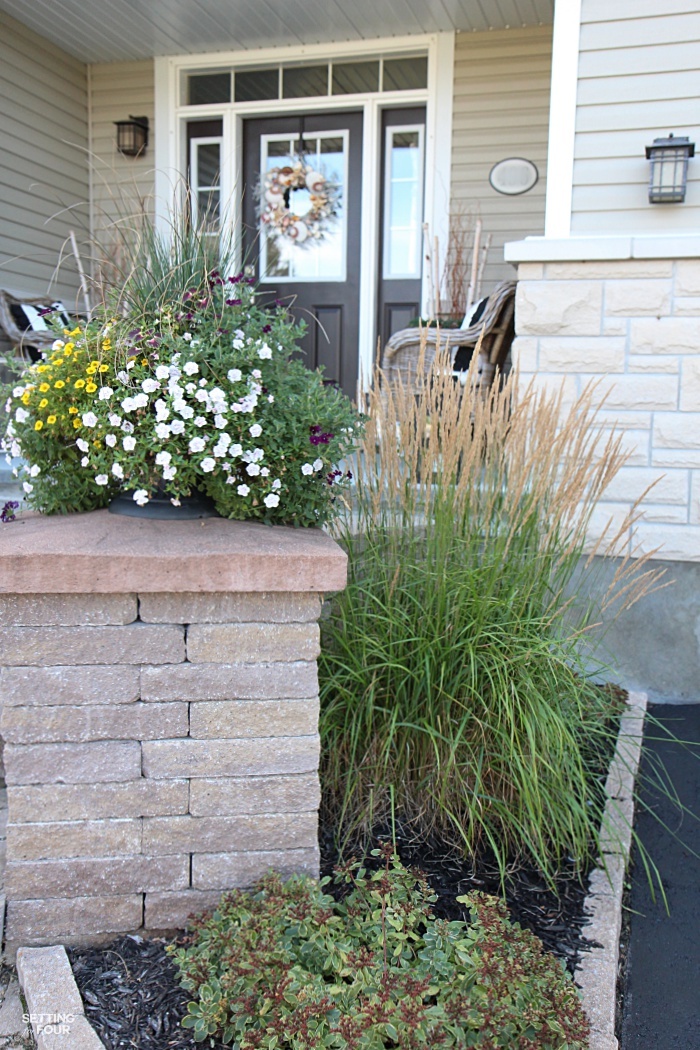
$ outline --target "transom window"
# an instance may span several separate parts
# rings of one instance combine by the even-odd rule
[[[183,104],[193,106],[253,102],[269,100],[410,91],[427,88],[428,56],[423,53],[406,57],[394,58],[375,57],[354,61],[343,60],[302,65],[297,64],[264,66],[258,68],[228,69],[185,74],[183,82]]]

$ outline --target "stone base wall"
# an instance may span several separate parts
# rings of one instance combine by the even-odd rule
[[[28,516],[0,530],[0,732],[4,741],[8,805],[5,937],[10,956],[20,945],[96,942],[120,933],[184,927],[190,914],[215,905],[224,890],[250,885],[269,869],[318,875],[318,622],[322,592],[343,589],[347,558],[332,540],[317,530],[291,530],[214,519],[204,522],[168,523],[119,518],[98,512],[61,519]]]
[[[631,457],[606,492],[596,515],[597,524],[622,520],[634,501],[655,481],[643,505],[643,514],[636,531],[640,552],[659,548],[658,558],[683,561],[700,561],[700,258],[601,258],[589,261],[571,261],[571,248],[566,261],[521,262],[518,269],[514,355],[524,381],[534,378],[539,385],[563,387],[570,402],[590,380],[600,379],[597,396],[606,401],[600,417],[624,432],[624,444]],[[546,240],[535,246],[541,260],[548,249]],[[514,245],[513,259],[521,246]]]

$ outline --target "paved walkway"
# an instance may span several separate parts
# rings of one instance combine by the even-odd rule
[[[641,860],[635,851],[631,897],[631,931],[627,967],[627,985],[620,1042],[621,1050],[700,1050],[700,858],[700,821],[679,813],[664,796],[641,783],[643,797],[656,815],[679,836],[680,843],[650,814],[639,808],[636,829],[661,873],[671,914],[667,915],[661,902],[653,903]],[[669,743],[655,726],[647,724],[644,743],[663,762],[684,804],[700,816],[700,703],[682,706],[651,706],[649,712],[681,740],[695,742],[692,749]]]
[[[0,1050],[31,1050],[36,1044],[23,1018],[26,1008],[21,997],[15,970],[0,963]],[[0,937],[3,929],[5,900],[3,891],[4,881],[7,813],[7,793],[4,785],[0,790]]]

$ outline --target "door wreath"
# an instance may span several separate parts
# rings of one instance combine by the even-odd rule
[[[341,194],[338,182],[324,176],[318,169],[308,166],[302,157],[292,164],[273,168],[266,172],[261,178],[258,190],[258,211],[261,222],[275,239],[308,246],[311,242],[318,242],[326,236],[338,218]],[[293,204],[293,193],[297,190],[308,190],[310,208],[303,215],[295,210]]]

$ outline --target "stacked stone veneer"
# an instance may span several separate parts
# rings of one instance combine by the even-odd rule
[[[213,905],[225,889],[248,885],[269,868],[318,874],[318,681],[320,591],[343,587],[346,557],[324,534],[215,521],[180,524],[134,521],[100,513],[61,520],[33,518],[4,527],[0,536],[0,572],[6,592],[0,595],[0,684],[9,814],[5,883],[7,900],[6,941],[11,950],[21,944],[89,941],[118,932],[183,926],[191,912]],[[92,584],[113,583],[108,592],[86,590],[92,560]]]
[[[700,258],[640,258],[523,262],[518,267],[515,355],[525,382],[534,376],[539,384],[565,386],[565,397],[570,401],[589,380],[601,378],[598,396],[606,398],[601,418],[624,431],[624,444],[631,457],[611,484],[598,508],[595,524],[621,520],[634,502],[652,482],[658,482],[644,501],[642,518],[636,529],[640,552],[661,547],[658,557],[675,560],[700,560]],[[548,242],[543,241],[533,249],[541,260],[545,257]],[[522,247],[534,254],[528,242],[513,246],[512,259]],[[644,244],[641,238],[633,243],[641,256]],[[602,247],[616,255],[615,241]],[[570,258],[576,249],[557,241],[565,247]],[[668,238],[667,249],[671,255],[674,247]]]

